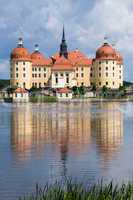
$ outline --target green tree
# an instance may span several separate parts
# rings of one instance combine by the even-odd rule
[[[78,87],[77,86],[73,86],[72,90],[74,94],[74,95],[78,95],[79,93]]]
[[[104,85],[102,88],[102,95],[103,97],[107,97],[108,93],[108,88]]]
[[[94,94],[95,96],[96,92],[97,89],[95,84],[94,83],[91,90]]]
[[[16,90],[17,86],[11,86],[13,87],[8,87],[7,90],[8,93],[12,93]]]
[[[120,86],[119,89],[119,93],[121,96],[125,96],[126,94],[126,88],[123,84],[123,86]]]
[[[79,91],[80,95],[84,95],[85,93],[85,87],[84,86],[80,86],[79,89]]]

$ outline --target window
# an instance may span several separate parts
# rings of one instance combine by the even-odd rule
[[[57,76],[55,80],[56,84],[58,83],[58,78]]]
[[[99,86],[101,86],[101,82],[99,82]]]
[[[11,77],[12,79],[12,74],[10,75]]]
[[[37,74],[33,75],[36,77],[37,77]]]
[[[15,97],[17,97],[17,93],[16,92]]]
[[[90,82],[91,86],[93,85],[92,81],[91,84]]]
[[[81,73],[81,77],[84,77],[84,75],[85,74]]]
[[[37,87],[37,83],[35,83],[35,87]]]
[[[39,83],[39,88],[41,88],[41,83]]]
[[[18,73],[16,73],[16,78],[18,78]]]
[[[37,68],[35,68],[35,71],[37,71]]]
[[[60,76],[63,77],[63,74],[61,72]]]
[[[58,77],[58,74],[55,74],[56,77]]]
[[[99,77],[101,77],[101,73],[99,73]]]
[[[85,69],[82,67],[81,70],[82,71]]]
[[[34,78],[34,74],[32,74],[33,79]]]
[[[34,68],[32,68],[32,71],[34,71]]]
[[[66,78],[66,83],[69,83],[69,77]]]
[[[101,61],[99,61],[99,64],[101,64]]]
[[[114,66],[113,69],[114,71]]]
[[[121,76],[119,76],[119,79],[121,79]]]
[[[119,72],[121,75],[121,70]]]
[[[93,71],[92,67],[91,66],[90,70]]]
[[[46,76],[46,74],[44,74],[44,79]]]
[[[108,67],[106,67],[106,70],[108,70]]]
[[[68,97],[68,93],[66,93],[66,97]]]
[[[41,71],[41,68],[39,68],[39,71]]]
[[[113,73],[113,78],[115,75],[113,71]]]
[[[18,86],[19,84],[17,81],[16,85]]]
[[[24,89],[26,85],[24,81],[23,85]]]
[[[90,77],[94,76],[92,75],[94,74],[90,73]]]
[[[26,76],[25,72],[23,75],[24,79]]]
[[[78,68],[75,69],[78,71]]]
[[[18,71],[18,68],[16,68],[16,71]]]
[[[44,68],[44,71],[46,71],[46,68]]]
[[[106,77],[108,77],[108,73],[106,73]]]
[[[99,71],[101,71],[101,67],[99,67]]]
[[[114,65],[114,60],[113,63]]]
[[[81,85],[84,86],[84,83],[82,81]]]
[[[10,71],[12,71],[12,68],[10,68]]]
[[[23,65],[25,65],[25,62],[23,62]]]
[[[18,65],[18,62],[16,62],[16,65]]]
[[[23,71],[25,71],[25,68],[23,68]]]
[[[78,73],[76,73],[76,77],[78,77]]]
[[[66,75],[67,76],[69,76],[68,72]]]
[[[21,97],[23,97],[23,93],[21,93]]]
[[[46,86],[46,83],[44,83],[44,86]]]
[[[41,77],[41,74],[39,72],[39,77]]]
[[[34,81],[32,84],[33,88],[34,86]]]
[[[108,61],[106,61],[106,64],[108,64]]]
[[[108,85],[108,82],[106,82],[106,85]]]
[[[113,81],[113,86],[115,84]]]

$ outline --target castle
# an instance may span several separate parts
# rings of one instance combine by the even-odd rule
[[[28,89],[32,87],[43,88],[47,86],[54,88],[60,88],[77,86],[78,87],[83,86],[87,87],[95,85],[98,88],[105,86],[112,89],[117,89],[123,85],[123,58],[109,43],[105,42],[101,47],[97,49],[95,58],[92,59],[87,57],[84,53],[77,49],[73,51],[68,51],[65,36],[65,32],[63,27],[63,31],[62,40],[60,46],[60,51],[54,55],[50,58],[46,58],[39,50],[39,46],[35,44],[35,49],[33,53],[29,53],[28,49],[24,47],[23,38],[19,38],[17,47],[12,50],[10,57],[10,82],[11,86],[17,86]]]

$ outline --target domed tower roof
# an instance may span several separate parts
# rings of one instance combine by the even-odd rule
[[[123,64],[123,58],[121,54],[117,51],[116,50],[116,55],[118,63],[119,64]]]
[[[116,53],[112,46],[107,43],[104,43],[96,52],[96,59],[109,60],[115,60],[116,58]]]
[[[31,61],[30,54],[28,50],[29,49],[26,49],[23,45],[23,39],[21,38],[20,37],[18,43],[17,47],[12,50],[10,57],[13,61],[14,60],[18,61],[16,60],[21,61]]]
[[[51,60],[47,58],[46,59],[40,51],[39,52],[39,47],[36,43],[35,47],[35,51],[31,54],[31,57],[33,65],[40,66],[49,65],[51,62]]]

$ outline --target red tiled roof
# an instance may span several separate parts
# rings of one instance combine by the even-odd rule
[[[116,53],[112,46],[107,43],[105,43],[99,48],[98,49],[96,52],[96,59],[98,59],[101,60],[99,59],[104,60],[116,60]]]
[[[26,92],[28,91],[23,88],[19,88],[21,87],[18,88],[13,92],[18,93],[28,93]]]
[[[38,51],[36,51],[31,54],[32,64],[34,66],[45,66],[50,65],[52,61],[51,60],[51,59],[46,58],[42,55],[44,54],[42,54]]]
[[[54,64],[53,65],[52,70],[56,71],[57,70],[62,70],[69,71],[73,70],[73,66],[71,62],[63,56],[56,58],[56,60]]]
[[[72,66],[77,65],[87,65],[87,66],[92,64],[92,60],[90,59],[81,52],[80,50],[76,49],[76,50],[68,52],[68,60],[74,65]],[[56,59],[55,60],[59,58],[60,57],[59,53],[57,53],[52,57]]]
[[[61,88],[57,90],[57,93],[71,93],[72,91],[70,89],[66,88]]]
[[[22,60],[23,61],[31,61],[30,53],[29,52],[26,48],[22,47],[16,47],[18,48],[14,48],[12,51],[10,56],[11,58],[12,59],[18,61],[16,60],[20,61]]]

